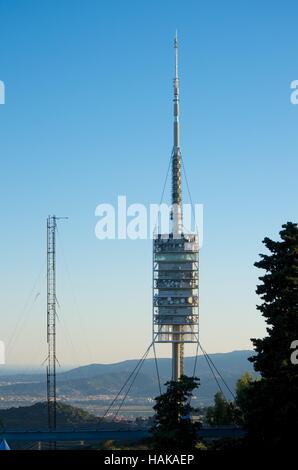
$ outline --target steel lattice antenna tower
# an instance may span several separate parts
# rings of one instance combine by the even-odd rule
[[[182,160],[180,146],[179,108],[178,44],[178,43],[177,31],[174,42],[175,56],[174,99],[173,148],[171,157],[172,175],[171,202],[171,226],[170,233],[159,233],[154,237],[153,248],[153,341],[157,343],[172,343],[172,379],[177,381],[184,372],[184,343],[197,343],[198,333],[198,258],[199,252],[198,237],[196,233],[185,233],[186,229],[183,224],[181,177],[181,166]]]
[[[48,416],[48,426],[50,431],[54,431],[56,428],[56,367],[57,362],[56,349],[56,309],[57,302],[56,291],[56,240],[57,220],[62,217],[50,216],[47,219],[47,340],[48,346],[47,369],[47,394]]]

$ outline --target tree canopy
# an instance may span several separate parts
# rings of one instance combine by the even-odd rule
[[[295,437],[292,430],[298,425],[298,366],[291,362],[291,345],[293,341],[298,339],[298,228],[296,224],[289,222],[282,226],[280,233],[281,241],[274,241],[266,237],[263,242],[270,254],[261,254],[259,262],[254,263],[256,267],[265,270],[265,274],[260,277],[261,284],[257,286],[257,294],[261,297],[262,303],[257,307],[267,322],[267,337],[260,339],[252,339],[256,355],[250,358],[255,368],[261,375],[261,379],[250,383],[246,390],[242,395],[242,406],[244,410],[249,439],[252,444],[272,448],[277,446],[294,445]]]
[[[234,403],[226,400],[222,392],[217,392],[214,397],[214,405],[207,408],[206,419],[209,425],[230,425],[235,423],[235,407]]]
[[[197,430],[200,424],[193,421],[192,416],[197,410],[191,406],[191,399],[193,391],[199,386],[199,379],[183,375],[178,381],[170,381],[165,384],[167,388],[166,392],[155,398],[156,402],[154,407],[155,413],[155,423],[151,430],[152,437],[151,442],[153,448],[157,449],[182,451],[194,449],[197,442]]]

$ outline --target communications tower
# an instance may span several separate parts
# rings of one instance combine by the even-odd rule
[[[54,431],[56,428],[56,360],[57,362],[56,353],[56,228],[57,224],[55,216],[49,216],[47,220],[47,335],[48,351],[47,374],[47,392],[48,414],[48,422],[49,430]]]
[[[171,198],[170,233],[159,233],[154,235],[153,246],[153,342],[158,343],[172,343],[172,380],[177,381],[184,372],[184,344],[189,343],[196,343],[198,339],[198,268],[199,246],[197,233],[188,233],[183,224],[181,178],[181,160],[179,114],[179,87],[178,64],[178,39],[176,34],[174,45],[175,54],[174,107],[173,146],[171,159],[172,179]]]
[[[49,216],[47,219],[47,342],[48,346],[47,367],[47,394],[48,416],[48,426],[50,431],[54,431],[56,428],[56,367],[57,362],[56,349],[56,307],[57,303],[56,290],[56,242],[57,220],[61,219],[65,219],[68,217],[63,217]]]

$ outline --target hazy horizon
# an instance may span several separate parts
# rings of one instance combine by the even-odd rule
[[[23,371],[28,373],[32,372],[41,373],[45,373],[46,369],[46,366],[43,366],[31,364],[10,364],[9,366],[5,365],[0,365],[0,374],[5,375],[5,373],[11,374],[21,372]],[[57,368],[57,373],[62,372],[81,367],[95,365],[111,365],[118,364],[124,362],[137,361],[141,358],[137,357],[130,359],[124,359],[120,361],[114,362],[103,362],[80,364],[65,364],[62,366]],[[209,355],[216,355],[233,353],[238,352],[254,352],[251,348],[250,350],[237,350],[225,352],[208,352]],[[162,356],[157,358],[158,360],[171,359],[170,355],[166,357]],[[145,360],[154,360],[154,357],[148,356]],[[193,358],[196,356],[184,356],[187,358]],[[204,356],[203,354],[199,352],[198,357]]]

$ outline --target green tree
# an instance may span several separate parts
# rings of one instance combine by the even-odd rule
[[[223,396],[222,392],[217,392],[214,397],[214,406],[208,407],[206,415],[206,419],[209,425],[230,425],[235,423],[235,406],[233,402],[228,402]]]
[[[249,396],[250,390],[254,381],[253,377],[249,372],[245,372],[240,378],[237,382],[236,387],[235,410],[235,424],[244,426],[246,414],[249,406]]]
[[[298,366],[291,363],[291,342],[298,339],[298,229],[297,224],[289,222],[282,226],[280,233],[281,241],[274,241],[266,237],[263,242],[270,253],[260,255],[261,259],[255,263],[256,267],[265,270],[265,274],[259,278],[261,282],[257,287],[257,294],[262,298],[262,303],[257,307],[264,317],[267,324],[267,336],[262,339],[252,339],[256,355],[250,358],[255,368],[261,375],[261,379],[250,383],[246,393],[242,395],[247,430],[250,443],[268,448],[274,448],[287,445],[294,446],[296,438],[292,430],[297,427],[298,419]]]
[[[192,396],[193,390],[197,388],[199,384],[199,379],[190,377],[184,375],[177,381],[170,381],[166,383],[167,389],[165,393],[155,398],[156,403],[154,409],[156,413],[154,425],[150,431],[152,435],[151,442],[152,447],[156,449],[183,451],[189,451],[194,449],[197,443],[197,430],[201,424],[193,421],[191,417],[193,413],[198,411],[191,406],[190,401]]]
[[[212,425],[239,425],[243,426],[248,402],[248,396],[251,385],[253,381],[252,375],[247,372],[241,376],[236,385],[236,396],[234,402],[227,402],[221,393],[217,393],[214,398],[214,406],[208,408],[206,414],[207,422]],[[225,438],[216,440],[210,444],[209,448],[212,450],[244,450],[248,447],[246,441],[241,437],[239,438]]]
[[[251,374],[249,372],[245,372],[240,378],[237,382],[236,387],[236,402],[239,406],[241,404],[242,400],[245,400],[247,392],[250,387],[252,382],[253,382],[253,378]]]

